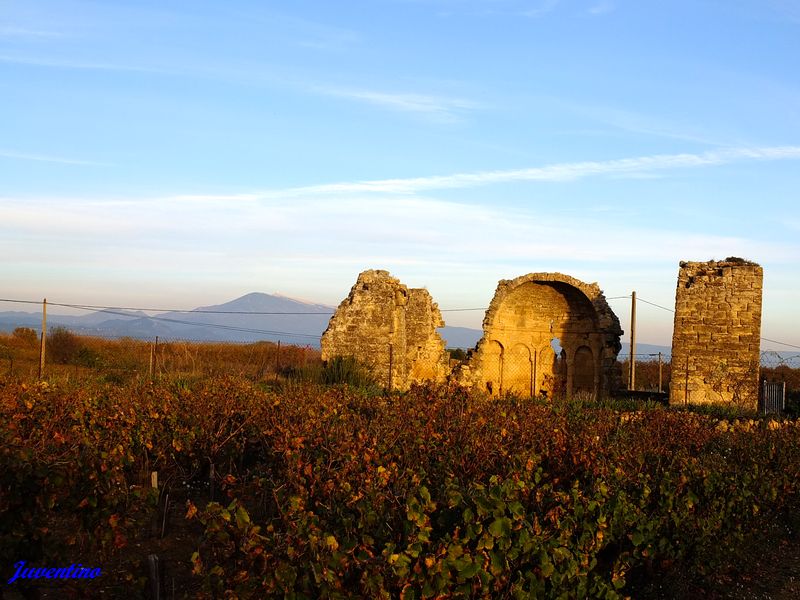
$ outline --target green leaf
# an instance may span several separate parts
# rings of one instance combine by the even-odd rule
[[[471,562],[459,570],[459,576],[464,579],[468,579],[473,577],[477,574],[480,569],[480,564],[477,562]]]
[[[455,507],[461,504],[463,500],[462,494],[457,490],[453,489],[448,492],[448,506],[451,508]]]
[[[518,501],[510,502],[508,506],[510,512],[515,516],[520,518],[524,516],[525,512],[524,506]]]
[[[238,506],[235,513],[235,517],[236,523],[238,528],[242,529],[250,524],[250,518],[248,513],[244,507]]]
[[[430,503],[431,498],[429,490],[425,486],[421,486],[419,491],[419,495],[426,503]]]
[[[501,517],[496,519],[489,525],[488,530],[491,535],[496,538],[511,535],[512,525],[510,518],[505,517]]]

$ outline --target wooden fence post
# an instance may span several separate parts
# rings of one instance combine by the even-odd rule
[[[278,384],[278,379],[280,366],[280,362],[281,342],[282,341],[278,340],[277,344],[275,364],[275,383]]]
[[[38,379],[42,380],[45,368],[46,346],[46,321],[47,301],[45,297],[42,306],[42,327],[40,343],[40,359],[39,364]]]
[[[148,375],[151,381],[154,379],[154,367],[155,351],[154,344],[151,343],[150,345],[149,362]]]

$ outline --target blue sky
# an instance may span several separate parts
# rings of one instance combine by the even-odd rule
[[[800,70],[800,2],[792,0],[655,1],[579,0],[374,0],[358,2],[273,2],[0,0],[0,276],[4,296],[97,304],[191,307],[226,301],[254,290],[337,304],[364,268],[386,268],[410,286],[426,286],[443,309],[487,306],[498,280],[536,271],[560,271],[600,285],[609,297],[631,293],[671,308],[679,261],[744,256],[765,266],[763,336],[800,345],[800,321],[794,313],[800,291]],[[644,305],[639,310],[639,341],[669,344],[672,314]],[[448,324],[479,326],[482,312],[447,315]],[[611,302],[627,331],[629,302],[618,299]]]

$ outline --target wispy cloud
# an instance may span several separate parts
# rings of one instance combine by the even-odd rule
[[[561,107],[566,108],[583,117],[595,120],[622,131],[630,133],[691,142],[707,145],[718,146],[726,145],[696,130],[693,126],[656,116],[626,109],[599,105],[588,106],[580,103],[573,102],[567,99],[550,99]]]
[[[409,194],[430,190],[467,188],[485,185],[524,181],[556,182],[573,181],[593,176],[637,174],[642,174],[675,169],[723,165],[736,162],[793,159],[800,159],[800,146],[778,146],[780,147],[731,148],[695,154],[664,154],[612,160],[562,163],[523,169],[484,171],[438,176],[346,182],[272,190],[262,193],[263,198],[276,198],[320,194],[373,193]]]
[[[361,36],[357,31],[321,21],[304,18],[297,15],[277,11],[266,3],[258,3],[245,9],[225,8],[225,18],[222,26],[234,27],[237,32],[250,31],[254,34],[265,35],[273,40],[280,40],[295,46],[320,50],[337,51],[344,50],[358,44],[361,40]]]
[[[63,34],[59,32],[48,30],[33,29],[21,27],[9,26],[0,26],[0,38],[6,37],[7,38],[47,39],[63,37]]]
[[[49,68],[104,71],[115,71],[168,74],[165,70],[146,67],[109,63],[91,62],[78,60],[42,58],[24,56],[0,55],[0,63],[15,64]]]
[[[457,121],[466,113],[479,108],[479,104],[460,98],[412,93],[392,93],[363,89],[340,87],[315,87],[315,91],[328,95],[364,102],[383,108],[404,112],[419,114],[439,121]]]
[[[537,18],[545,15],[553,11],[562,0],[542,0],[535,6],[524,10],[521,14],[526,17]]]
[[[29,161],[53,163],[83,166],[111,166],[107,163],[75,159],[48,155],[34,154],[12,151],[0,149],[0,158]]]
[[[608,261],[644,263],[673,262],[680,256],[725,256],[737,253],[782,262],[797,254],[797,243],[787,240],[765,241],[718,232],[694,233],[671,229],[655,222],[652,227],[628,225],[602,213],[586,213],[566,218],[557,211],[546,212],[534,207],[513,208],[407,196],[353,195],[332,203],[326,199],[256,203],[232,201],[217,207],[202,206],[190,207],[162,197],[143,198],[126,207],[71,198],[0,198],[0,234],[43,240],[57,239],[65,254],[56,258],[43,251],[41,260],[67,264],[81,254],[101,254],[106,261],[136,268],[143,235],[150,235],[147,247],[164,257],[154,267],[166,273],[184,268],[197,269],[189,260],[178,265],[170,259],[176,252],[198,247],[219,253],[217,264],[205,265],[212,271],[229,269],[234,256],[238,268],[291,262],[311,271],[339,263],[371,265],[402,262],[426,268],[436,264],[442,270],[437,277],[445,277],[444,266],[472,270],[477,262],[502,266],[560,261],[577,261],[598,264]],[[611,222],[619,244],[607,244]],[[470,240],[468,255],[464,255],[464,239]],[[25,258],[21,249],[9,258]]]
[[[608,0],[603,0],[595,4],[588,9],[587,13],[592,16],[598,16],[606,14],[612,12],[616,9],[616,5]]]
[[[533,271],[565,270],[584,281],[599,280],[611,297],[635,288],[642,295],[669,306],[678,259],[749,255],[770,268],[770,291],[784,285],[787,291],[782,314],[790,314],[797,287],[794,267],[800,248],[795,236],[761,237],[755,227],[736,235],[710,218],[702,232],[655,218],[642,222],[628,222],[615,213],[583,211],[565,215],[561,206],[535,204],[516,206],[470,203],[407,195],[355,194],[335,198],[317,197],[252,202],[252,195],[234,194],[216,197],[220,202],[186,203],[193,197],[180,195],[181,202],[162,196],[107,200],[63,197],[0,197],[0,245],[6,259],[2,272],[6,289],[37,289],[36,296],[71,293],[85,303],[87,290],[103,297],[116,294],[128,302],[146,292],[161,301],[183,294],[196,307],[207,294],[236,288],[238,295],[266,282],[288,294],[336,304],[361,269],[386,268],[411,286],[426,285],[442,307],[486,306],[498,280]],[[669,314],[655,311],[664,320],[665,338],[669,335]],[[461,324],[479,327],[479,314]],[[786,317],[774,317],[777,327]]]

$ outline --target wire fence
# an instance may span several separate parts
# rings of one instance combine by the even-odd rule
[[[66,303],[0,298],[0,303],[19,305],[66,308],[88,314],[92,322],[78,321],[80,317],[50,316],[44,364],[38,355],[42,325],[36,324],[36,314],[16,312],[18,323],[6,316],[0,326],[15,331],[0,335],[0,373],[5,362],[7,372],[33,376],[43,368],[56,372],[100,371],[110,378],[157,377],[169,374],[188,376],[231,374],[246,376],[255,380],[278,379],[320,364],[319,345],[321,333],[334,311],[320,306],[309,310],[277,311],[163,308]],[[566,365],[558,366],[558,357],[516,357],[508,355],[495,383],[505,391],[525,394],[560,393],[566,385]],[[670,376],[669,353],[638,352],[633,355],[636,359],[637,389],[666,389]],[[772,370],[800,369],[800,352],[768,350],[761,352],[761,366]],[[148,329],[172,326],[184,330],[190,326],[192,335],[183,337],[147,333]],[[115,325],[136,321],[139,328],[130,328],[128,334],[103,329],[103,316],[115,321]],[[592,389],[594,384],[578,369],[573,372],[573,390]],[[293,323],[295,327],[255,327],[267,318],[274,322]],[[447,313],[487,310],[482,307],[470,308],[443,308],[440,312]],[[670,313],[674,310],[637,296],[639,302]],[[630,352],[618,356],[625,374],[629,370]],[[800,346],[762,337],[764,341],[794,349]],[[396,364],[383,379],[391,380],[398,368]],[[632,300],[631,296],[619,295],[607,300]],[[555,364],[544,368],[539,359],[551,360]],[[660,377],[651,364],[661,363]],[[309,333],[309,323],[318,329],[319,333]],[[236,318],[236,323],[211,320]]]
[[[269,341],[251,342],[226,342],[155,338],[148,340],[91,335],[87,336],[64,327],[56,327],[48,330],[44,364],[42,369],[40,336],[30,328],[17,328],[11,333],[0,334],[0,372],[25,378],[50,377],[79,377],[88,375],[99,376],[111,382],[125,382],[133,379],[192,378],[227,375],[245,377],[255,381],[276,382],[305,377],[321,366],[319,349],[308,345],[302,346]]]

